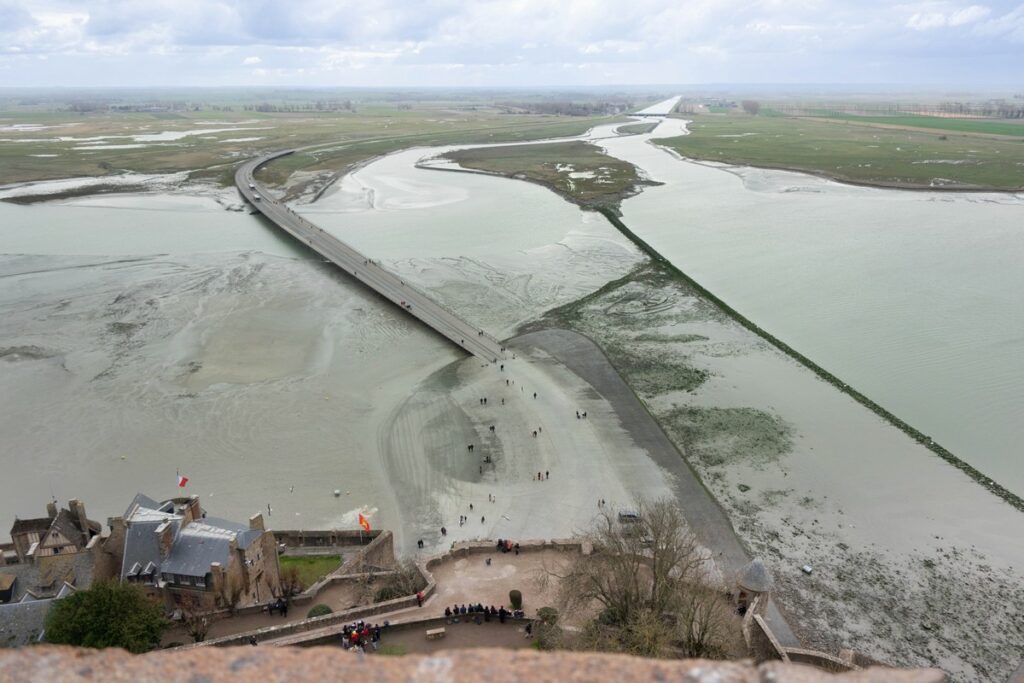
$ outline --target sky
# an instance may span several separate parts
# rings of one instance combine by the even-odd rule
[[[0,0],[0,86],[514,86],[588,86],[621,84],[796,83],[963,85],[1024,87],[1024,2],[883,2],[876,0],[501,0]]]

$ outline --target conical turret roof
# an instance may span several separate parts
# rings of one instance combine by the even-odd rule
[[[765,564],[759,559],[754,559],[745,567],[741,573],[739,583],[740,587],[752,592],[762,593],[767,592],[771,589],[773,582],[772,576]]]

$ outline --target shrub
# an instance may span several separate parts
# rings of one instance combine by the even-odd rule
[[[537,615],[541,622],[550,625],[554,625],[557,623],[559,615],[557,609],[550,607],[543,607],[538,610]]]
[[[163,632],[171,623],[163,616],[163,608],[148,598],[137,585],[101,581],[88,590],[79,591],[54,603],[46,619],[45,637],[49,643],[95,648],[120,647],[137,654],[157,647]]]
[[[523,600],[521,592],[518,590],[510,590],[509,595],[510,603],[513,609],[522,609]]]
[[[332,613],[333,611],[330,607],[324,604],[317,604],[310,609],[307,614],[307,618],[310,618],[324,616]]]

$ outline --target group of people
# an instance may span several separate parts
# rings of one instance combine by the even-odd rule
[[[364,652],[367,645],[371,645],[375,651],[378,647],[381,639],[382,626],[375,624],[371,626],[363,621],[359,621],[345,626],[341,632],[342,645],[346,650],[350,649],[359,652]],[[388,622],[384,622],[384,627],[388,626]]]
[[[514,552],[517,556],[520,551],[520,545],[518,542],[514,543],[508,539],[498,539],[496,546],[497,550],[503,553]]]
[[[505,623],[506,618],[510,617],[517,618],[523,618],[526,613],[522,610],[506,610],[503,605],[498,608],[492,605],[489,608],[481,603],[467,605],[453,605],[445,608],[445,616],[450,619],[454,619],[460,616],[466,616],[473,617],[477,623],[481,623],[485,621],[489,622],[492,617],[497,617],[500,623]]]
[[[282,617],[287,617],[288,609],[288,602],[283,598],[279,598],[274,601],[269,602],[267,608],[268,614],[273,614],[275,610],[280,613]]]

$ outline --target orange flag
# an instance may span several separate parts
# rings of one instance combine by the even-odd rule
[[[362,513],[358,513],[358,523],[365,531],[370,532],[371,528],[369,523]]]

